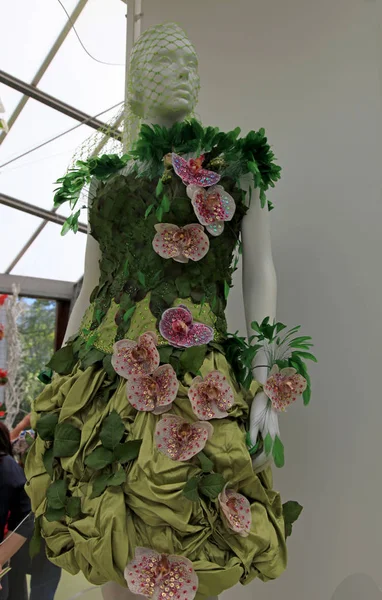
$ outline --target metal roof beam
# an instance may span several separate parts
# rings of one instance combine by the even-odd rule
[[[0,71],[0,82],[60,112],[97,130],[102,129],[107,130],[109,136],[119,140],[121,140],[121,132],[111,127],[107,124],[71,106],[52,96],[29,84],[3,71]]]
[[[18,285],[20,288],[19,296],[38,298],[45,298],[55,300],[71,300],[74,292],[74,284],[71,282],[23,276],[4,274],[0,274],[0,293],[12,294],[12,288],[14,284]]]
[[[66,222],[66,217],[34,205],[30,204],[7,195],[0,192],[0,204],[7,206],[46,220],[58,224],[62,225]],[[87,224],[79,223],[78,231],[83,233],[87,233]]]
[[[57,38],[31,82],[31,86],[37,86],[43,76],[62,45],[68,34],[87,4],[88,0],[79,0],[79,1]],[[7,121],[8,129],[8,133],[11,128],[17,119],[27,102],[29,97],[27,95],[23,95],[13,112]],[[5,131],[0,133],[0,146],[7,134]]]

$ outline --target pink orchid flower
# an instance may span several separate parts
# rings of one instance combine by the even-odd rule
[[[202,165],[204,160],[204,154],[195,159],[192,158],[187,161],[179,155],[172,153],[172,164],[175,172],[182,180],[184,184],[195,184],[204,187],[208,187],[214,185],[220,181],[220,175],[213,171],[203,169]]]
[[[177,395],[179,384],[174,369],[170,364],[160,366],[150,375],[139,375],[129,377],[126,386],[126,391],[127,397],[131,405],[138,411],[149,411],[157,415],[169,411]]]
[[[173,414],[169,414],[162,417],[157,425],[155,433],[155,439],[158,450],[173,460],[180,461],[187,461],[200,452],[204,447],[207,441],[212,437],[213,431],[213,426],[207,422],[200,422],[190,423],[181,417]]]
[[[125,339],[119,341],[114,344],[113,350],[114,350],[111,362],[114,369],[118,374],[127,379],[130,375],[151,375],[160,364],[160,359],[158,351],[156,347],[157,337],[154,332],[146,332],[139,337],[137,341]]]
[[[163,258],[167,259],[171,258],[177,262],[186,263],[190,260],[197,262],[202,259],[207,253],[209,249],[209,240],[202,226],[196,223],[187,225],[183,227],[168,223],[160,223],[155,225],[156,233],[152,243],[154,251]]]
[[[247,537],[250,533],[252,518],[250,504],[247,498],[231,489],[225,487],[218,497],[219,504],[226,524],[233,531],[243,537]]]
[[[137,547],[135,550],[135,557],[125,568],[124,575],[129,589],[132,593],[144,596],[153,600],[193,600],[196,594],[198,587],[198,578],[194,570],[192,562],[184,556],[161,554],[152,549]]]
[[[167,309],[162,315],[159,325],[159,330],[162,336],[175,347],[188,347],[201,345],[209,343],[214,338],[214,331],[210,326],[197,322],[193,322],[193,318],[191,313],[187,307],[183,305]]]
[[[206,190],[196,185],[190,184],[187,188],[187,194],[191,200],[195,213],[200,223],[205,226],[208,232],[214,236],[218,236],[224,231],[224,222],[232,219],[236,209],[236,205],[234,200],[231,195],[226,192],[222,186],[218,185],[210,187]]]
[[[270,399],[275,410],[281,412],[285,411],[287,406],[296,400],[305,390],[307,386],[307,381],[303,376],[297,373],[296,369],[288,367],[280,370],[278,366],[274,365],[271,370],[268,378],[264,386],[264,392]]]
[[[219,419],[229,416],[227,411],[234,403],[234,394],[224,375],[218,371],[211,371],[204,379],[199,376],[194,378],[188,393],[189,398],[191,402],[192,410],[200,420]]]

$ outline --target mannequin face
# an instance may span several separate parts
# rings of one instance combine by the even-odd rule
[[[198,61],[196,54],[190,42],[186,37],[174,39],[169,31],[169,36],[165,38],[161,37],[151,44],[146,54],[139,55],[137,50],[132,75],[132,108],[135,113],[151,122],[173,122],[181,120],[193,111],[196,105],[199,88]]]

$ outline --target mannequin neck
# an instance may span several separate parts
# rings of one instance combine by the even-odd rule
[[[170,128],[176,123],[182,122],[189,115],[184,113],[179,113],[175,114],[169,113],[166,115],[158,115],[151,118],[145,119],[144,118],[142,122],[148,125],[158,125],[162,127]]]

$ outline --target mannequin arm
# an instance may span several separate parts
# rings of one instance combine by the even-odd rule
[[[252,190],[252,198],[249,210],[242,223],[243,261],[243,291],[245,315],[248,339],[254,332],[251,327],[251,322],[256,321],[260,323],[265,317],[269,317],[271,322],[275,319],[276,313],[277,291],[277,280],[272,256],[269,214],[267,206],[261,208],[258,190]],[[277,413],[269,405],[269,399],[262,390],[254,398],[251,408],[249,429],[252,445],[256,444],[259,431],[263,434],[263,439],[268,432],[273,438],[279,434]],[[264,352],[259,349],[253,364],[255,378],[263,385],[268,377],[268,366],[258,366],[267,364],[267,358]],[[264,469],[272,458],[263,452],[253,460],[253,465],[256,471]],[[241,186],[248,191],[249,184],[243,181]]]
[[[272,322],[276,315],[277,285],[276,275],[272,256],[269,212],[267,207],[261,208],[258,190],[252,190],[252,198],[249,210],[242,223],[243,261],[243,291],[246,325],[248,338],[254,333],[251,327],[251,322],[256,321],[260,323],[265,317],[269,317]],[[254,374],[256,379],[263,384],[267,378],[268,368],[256,368],[257,365],[266,365],[266,357],[259,351],[254,364],[255,369]],[[248,190],[248,183],[243,181],[243,188]]]
[[[65,335],[63,344],[65,344],[70,337],[78,332],[84,314],[90,303],[90,296],[94,288],[98,285],[100,273],[99,263],[101,256],[100,248],[98,243],[88,231],[85,257],[84,276],[82,288],[71,313]]]

